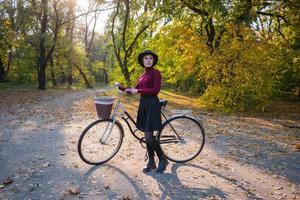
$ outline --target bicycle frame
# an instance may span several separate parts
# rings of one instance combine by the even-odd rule
[[[111,117],[98,119],[87,126],[80,135],[77,147],[78,152],[81,159],[88,164],[97,165],[105,163],[114,157],[120,149],[125,135],[124,132],[124,124],[119,122],[119,117],[125,121],[131,133],[139,142],[144,149],[146,141],[143,133],[137,134],[138,128],[136,128],[137,123],[131,115],[127,111],[121,101],[121,91],[118,90],[118,98],[115,98],[115,101]],[[165,154],[166,158],[172,161],[181,163],[189,161],[197,157],[203,148],[205,140],[205,132],[201,123],[195,118],[189,115],[190,110],[170,110],[166,108],[168,100],[159,100],[161,117],[165,119],[163,122],[159,131],[155,131],[155,136],[162,149],[166,152]],[[95,92],[102,92],[104,93],[109,90],[101,89]],[[101,153],[99,154],[93,155],[96,151]],[[178,151],[174,151],[174,148],[179,148]],[[192,145],[188,145],[190,141]],[[188,147],[188,151],[184,150]],[[148,158],[146,154],[144,158]],[[98,144],[96,143],[99,138]]]
[[[136,126],[136,122],[132,117],[126,110],[121,101],[121,98],[122,92],[118,90],[118,96],[116,104],[114,108],[113,113],[111,117],[113,121],[113,122],[110,127],[109,124],[107,126],[104,133],[100,139],[100,142],[105,142],[107,138],[108,138],[117,119],[115,118],[119,117],[124,120],[128,127],[132,135],[141,142],[145,142],[145,140],[143,136],[141,139],[134,133],[137,131],[141,130],[137,128],[133,129],[130,123],[130,122],[134,124],[134,126]],[[181,138],[172,125],[169,121],[173,116],[172,116],[169,118],[167,118],[165,114],[161,111],[161,114],[165,120],[164,123],[168,123],[168,124],[177,136],[179,140],[183,140]],[[167,110],[163,105],[162,108],[163,109]],[[172,140],[171,138],[169,142],[173,141]],[[104,136],[106,138],[103,140]],[[109,132],[108,133],[108,134],[105,133]]]

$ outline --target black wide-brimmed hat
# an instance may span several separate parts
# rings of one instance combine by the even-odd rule
[[[138,57],[138,61],[141,66],[145,67],[143,63],[143,57],[147,55],[152,55],[153,57],[154,58],[152,67],[156,65],[158,61],[158,57],[155,53],[150,50],[145,50],[145,51],[139,54]]]

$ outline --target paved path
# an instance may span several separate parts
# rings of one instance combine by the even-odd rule
[[[143,161],[145,150],[127,133],[119,153],[109,163],[99,166],[91,166],[82,162],[78,156],[76,148],[78,137],[85,126],[95,119],[91,101],[94,90],[70,91],[23,91],[6,93],[0,104],[0,191],[0,199],[165,199],[299,199],[300,183],[300,153],[294,151],[286,135],[293,138],[299,134],[298,130],[290,129],[280,125],[283,121],[241,117],[231,117],[213,114],[200,114],[196,116],[204,122],[207,133],[207,142],[203,151],[195,160],[186,164],[170,163],[165,173],[159,176],[153,172],[144,175],[141,171],[145,163]],[[13,182],[4,186],[3,182],[10,179]],[[275,135],[279,140],[274,140]]]

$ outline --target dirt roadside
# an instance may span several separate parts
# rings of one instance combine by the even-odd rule
[[[226,116],[209,113],[196,114],[196,117],[203,121],[207,134],[207,142],[203,151],[196,159],[186,164],[170,163],[165,174],[159,175],[154,173],[144,174],[140,171],[145,164],[143,160],[145,151],[134,138],[127,133],[119,153],[107,164],[93,167],[82,162],[78,156],[76,147],[78,138],[83,128],[96,119],[95,113],[91,112],[90,105],[91,99],[94,95],[94,90],[84,90],[30,91],[0,92],[1,97],[0,110],[0,199],[300,199],[300,152],[294,151],[293,146],[295,139],[299,141],[299,129],[288,128],[286,124],[300,124],[300,118],[287,119]],[[6,181],[12,183],[2,184]]]

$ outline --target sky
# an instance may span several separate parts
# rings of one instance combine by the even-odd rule
[[[100,14],[99,18],[98,18],[96,26],[95,31],[101,34],[105,33],[104,32],[105,25],[105,21],[107,20],[109,15],[111,11],[102,11]],[[82,12],[87,10],[88,8],[89,0],[77,0],[77,9],[79,10],[78,13],[82,13]],[[81,18],[84,19],[84,17]],[[92,28],[91,26],[90,28]]]

